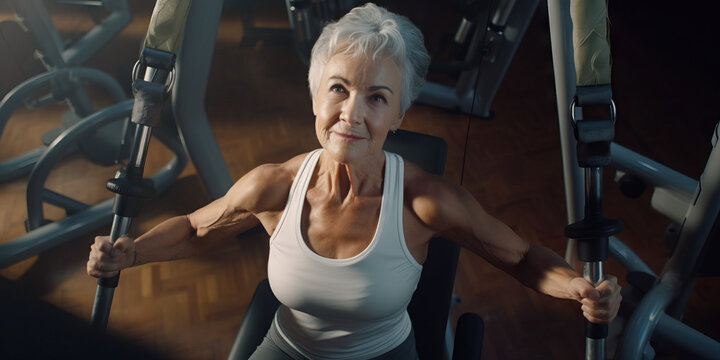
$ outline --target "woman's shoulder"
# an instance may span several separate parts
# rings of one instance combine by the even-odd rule
[[[438,191],[445,191],[450,190],[456,186],[442,176],[432,174],[424,170],[419,166],[409,161],[405,160],[404,163],[404,182],[405,192],[408,192],[412,194],[432,194]]]
[[[271,210],[284,206],[294,179],[298,172],[304,160],[310,153],[305,153],[296,156],[282,163],[271,163],[260,165],[255,168],[246,174],[234,184],[227,195],[232,203],[244,203],[243,207],[254,212],[259,212]]]
[[[434,229],[441,229],[447,222],[448,216],[454,216],[458,209],[462,198],[466,196],[466,191],[459,185],[441,176],[428,173],[418,166],[408,161],[405,162],[404,199],[405,206],[426,225]]]
[[[260,165],[247,174],[256,180],[254,181],[260,181],[262,184],[271,186],[274,185],[291,185],[301,166],[304,161],[310,153],[304,153],[295,156],[292,158],[282,163],[271,163]]]

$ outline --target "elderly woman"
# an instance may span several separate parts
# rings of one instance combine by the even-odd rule
[[[284,163],[262,165],[247,173],[221,198],[189,215],[169,219],[135,240],[124,236],[111,245],[107,237],[97,237],[92,247],[86,271],[93,277],[111,277],[121,269],[146,263],[190,257],[221,241],[231,241],[236,235],[260,223],[270,235],[268,273],[272,290],[282,304],[264,341],[258,348],[252,359],[416,359],[412,325],[406,309],[417,284],[428,249],[429,239],[440,234],[477,254],[531,288],[550,296],[580,301],[587,320],[606,324],[616,316],[620,301],[619,287],[613,277],[594,288],[554,252],[521,239],[507,226],[485,212],[469,192],[439,177],[429,174],[397,155],[381,150],[388,132],[400,128],[405,112],[419,92],[430,61],[420,32],[409,20],[371,4],[352,10],[336,23],[327,26],[313,48],[309,77],[316,131],[321,149],[297,156]]]

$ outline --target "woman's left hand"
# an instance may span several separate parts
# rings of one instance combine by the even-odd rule
[[[612,321],[616,316],[620,307],[622,297],[620,293],[621,287],[618,285],[616,277],[609,275],[605,275],[605,280],[594,288],[590,282],[581,277],[576,277],[571,280],[571,285],[576,294],[576,299],[583,304],[581,308],[586,319],[593,323],[602,324],[606,324]]]

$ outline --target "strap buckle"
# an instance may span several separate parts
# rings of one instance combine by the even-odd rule
[[[168,52],[150,48],[144,48],[139,59],[135,64],[133,68],[132,75],[133,88],[135,88],[135,84],[140,81],[148,82],[158,84],[164,84],[166,94],[170,92],[174,83],[175,77],[175,54]]]
[[[616,118],[616,106],[612,99],[610,85],[600,85],[598,86],[583,86],[577,88],[576,95],[570,105],[570,120],[577,143],[577,158],[579,166],[585,168],[603,167],[609,165],[611,160],[610,145],[614,138]],[[578,113],[578,109],[582,110],[583,106],[609,106],[609,116],[606,114],[600,115],[590,114],[595,117],[589,120],[582,112]]]

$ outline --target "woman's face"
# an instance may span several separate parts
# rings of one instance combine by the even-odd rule
[[[401,88],[401,69],[391,60],[387,58],[373,62],[370,58],[362,56],[353,57],[343,54],[336,54],[326,63],[317,91],[313,99],[313,111],[316,117],[316,134],[320,143],[326,152],[335,160],[344,164],[358,163],[368,156],[379,155],[388,132],[399,127],[403,116],[400,112]]]

